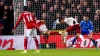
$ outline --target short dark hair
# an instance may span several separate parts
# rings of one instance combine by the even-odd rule
[[[59,21],[60,21],[64,19],[63,17],[59,17]]]
[[[90,17],[86,14],[83,16],[88,17]]]
[[[26,11],[28,10],[26,5],[25,7],[24,5],[23,10]]]

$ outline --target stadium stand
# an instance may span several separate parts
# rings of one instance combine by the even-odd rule
[[[95,27],[95,33],[99,33],[100,31],[100,0],[28,0],[28,10],[34,13],[35,15],[38,20],[45,20],[46,22],[47,28],[50,30],[52,30],[53,22],[57,19],[61,17],[65,17],[65,15],[69,15],[77,19],[78,19],[79,23],[83,18],[84,13],[85,14],[89,14],[88,15],[90,19],[93,23]],[[18,2],[14,3],[14,5],[18,5],[17,7],[15,6],[14,9],[16,10],[12,10],[13,6],[13,2],[12,0],[2,0],[2,1],[0,0],[0,22],[4,27],[3,31],[2,32],[3,35],[10,35],[11,33],[10,34],[12,27],[13,29],[13,23],[17,21],[16,20],[19,14],[23,11],[21,7],[23,6],[22,2],[24,1],[21,0],[14,0],[14,2],[16,1]],[[68,26],[65,24],[59,24],[58,26],[57,24],[56,30],[60,30],[58,29],[62,30],[66,28]],[[22,24],[20,24],[20,25],[17,29],[17,33],[14,34],[22,34],[24,33],[23,30]],[[15,16],[14,15],[13,11],[15,11]],[[15,17],[15,21],[14,18],[14,16]]]
[[[3,27],[2,30],[1,32],[0,30],[1,34],[0,35],[11,35],[11,31],[13,28],[14,22],[13,24],[14,18],[14,14],[13,16],[14,12],[13,7],[12,1],[13,2],[12,0],[0,0],[0,24],[2,24],[2,26],[0,26],[0,28]]]

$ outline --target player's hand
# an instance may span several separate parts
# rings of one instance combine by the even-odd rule
[[[88,31],[91,33],[93,33],[93,31],[91,30]]]
[[[10,32],[13,34],[14,34],[14,29]]]

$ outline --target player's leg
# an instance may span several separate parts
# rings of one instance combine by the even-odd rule
[[[83,38],[83,36],[79,34],[81,33],[80,26],[79,25],[75,25],[74,24],[73,29],[76,30],[76,34],[77,33],[75,37],[72,42],[72,46],[71,44],[72,47],[78,38],[79,37]]]
[[[64,44],[66,44],[66,39],[68,35],[68,33],[66,29],[64,32],[60,32],[58,33],[62,35],[63,43]]]
[[[97,43],[92,37],[92,33],[88,34],[88,35],[90,39],[93,43],[96,48],[99,48],[97,47]]]
[[[73,30],[73,28],[74,27],[70,26],[66,28],[64,32],[58,32],[62,35],[63,43],[66,44],[66,39],[68,36],[68,32]]]
[[[80,34],[79,36],[84,43],[84,47],[86,45],[86,41],[82,35]],[[74,43],[75,42],[77,38],[75,37],[73,40],[73,45]]]
[[[37,38],[37,33],[36,28],[33,28],[32,31],[31,35],[32,35],[36,45],[36,53],[39,53],[39,44]]]
[[[49,48],[48,39],[49,35],[48,37],[48,34],[43,34],[43,37],[45,41],[46,47],[47,48]]]
[[[72,47],[78,38],[80,34],[79,32],[78,35],[77,33],[74,39],[73,39],[71,47]]]
[[[85,41],[84,37],[82,37],[84,36],[80,34],[79,36],[83,42]]]
[[[86,41],[83,36],[84,35],[87,33],[83,30],[81,30],[81,32],[80,36],[79,36],[84,43],[84,47],[86,45]]]
[[[24,39],[24,51],[20,53],[27,53],[27,50],[28,38],[30,36],[32,29],[25,29],[24,36],[25,36]]]
[[[45,24],[42,24],[39,28],[39,30],[42,32],[43,36],[44,40],[45,38],[46,48],[49,48],[48,40],[48,36],[50,32],[48,30]]]
[[[85,46],[87,41],[84,39],[83,35],[80,34],[79,36],[81,39],[83,43],[84,41],[84,46]]]

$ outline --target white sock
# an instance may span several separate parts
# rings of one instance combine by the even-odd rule
[[[81,41],[85,41],[84,37],[81,35],[78,36],[83,40]]]
[[[63,32],[64,42],[66,42],[66,40],[68,33],[67,32]]]

